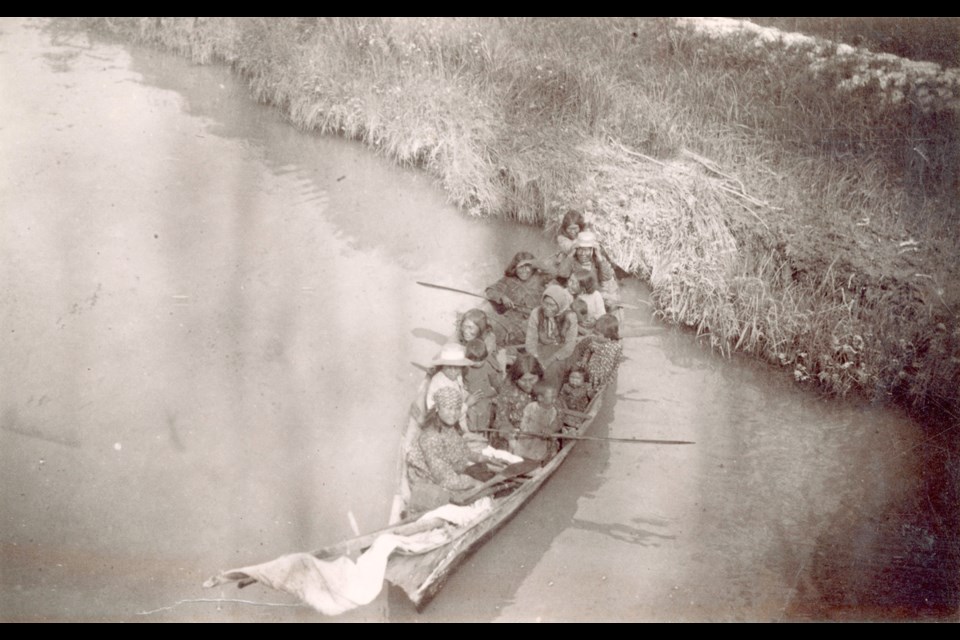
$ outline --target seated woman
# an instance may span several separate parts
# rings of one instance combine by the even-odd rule
[[[441,347],[441,351],[431,363],[430,379],[425,396],[425,408],[427,412],[433,408],[433,398],[438,390],[442,388],[454,388],[460,393],[463,400],[468,399],[463,377],[466,368],[474,363],[466,357],[465,346],[455,343],[447,343]]]
[[[532,311],[528,320],[525,342],[526,353],[536,357],[546,372],[545,377],[558,387],[568,360],[573,354],[577,343],[578,327],[578,316],[570,307],[573,299],[569,292],[556,284],[547,286],[542,297],[541,304]]]
[[[572,245],[572,250],[562,262],[558,268],[559,276],[566,278],[571,277],[576,270],[583,269],[591,272],[599,286],[599,291],[608,310],[619,302],[619,288],[614,267],[604,254],[595,233],[591,231],[581,231]]]
[[[448,343],[442,346],[440,353],[433,360],[425,378],[421,383],[410,407],[410,416],[419,426],[423,425],[429,412],[433,407],[433,397],[440,388],[453,388],[459,391],[466,407],[472,406],[479,399],[467,391],[464,375],[468,367],[472,367],[475,363],[467,357],[466,349],[462,344]],[[416,430],[407,429],[407,444],[418,435]],[[466,425],[466,410],[460,418],[462,424]]]
[[[462,410],[462,397],[458,390],[452,387],[443,387],[431,398],[434,408],[430,411],[417,439],[407,451],[407,472],[410,489],[410,499],[406,510],[411,513],[420,513],[448,503],[456,493],[476,488],[481,482],[464,472],[476,463],[488,460],[486,456],[470,449],[457,427]]]
[[[539,302],[548,281],[554,276],[550,269],[543,267],[529,252],[519,252],[514,257],[499,281],[486,289],[485,294],[493,306],[497,315],[489,319],[497,335],[498,343],[502,346],[522,344],[524,340],[527,315]]]
[[[510,439],[520,428],[526,406],[535,399],[532,394],[534,386],[543,379],[544,371],[538,360],[533,355],[523,353],[519,355],[507,371],[507,376],[495,401],[494,432],[491,442],[495,447],[509,450]]]
[[[559,234],[556,239],[560,249],[560,253],[564,256],[572,250],[574,242],[580,232],[586,230],[587,225],[581,212],[574,209],[570,209],[565,214],[560,224]]]
[[[489,321],[487,314],[481,309],[475,308],[458,315],[456,330],[453,341],[465,345],[472,340],[479,339],[483,341],[487,349],[489,355],[495,355],[497,351],[497,342],[495,333]]]

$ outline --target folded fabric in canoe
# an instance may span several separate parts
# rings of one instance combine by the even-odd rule
[[[450,541],[450,528],[442,526],[409,536],[386,534],[379,536],[356,561],[344,556],[329,560],[321,560],[309,553],[292,553],[265,563],[226,571],[206,581],[203,586],[208,588],[229,582],[253,579],[275,589],[289,593],[325,615],[337,615],[372,602],[381,592],[389,556],[398,549],[408,553],[422,553]],[[492,499],[487,497],[467,506],[445,505],[423,515],[417,522],[438,519],[460,528],[480,518],[493,508]]]
[[[500,449],[497,449],[491,446],[488,446],[480,452],[484,455],[490,458],[496,459],[511,464],[519,462],[523,460],[523,458],[508,451]]]

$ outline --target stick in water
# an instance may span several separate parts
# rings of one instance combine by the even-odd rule
[[[352,510],[348,510],[347,515],[351,529],[356,537],[360,535],[360,529],[357,522]]]
[[[544,439],[565,440],[575,440],[598,441],[619,442],[645,444],[663,444],[674,445],[697,444],[693,441],[670,440],[650,439],[624,438],[568,435],[564,435],[560,433],[552,434],[542,434],[529,432],[517,431],[510,435],[519,435]],[[488,432],[500,432],[495,430],[482,430]],[[569,414],[574,414],[578,412],[565,412]]]
[[[683,445],[688,444],[697,444],[693,441],[670,440],[650,439],[624,438],[608,437],[581,436],[557,434],[532,434],[521,432],[521,434],[550,439],[577,440],[600,441],[651,444]]]

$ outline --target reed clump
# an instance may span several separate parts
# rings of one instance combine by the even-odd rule
[[[678,19],[99,18],[84,23],[115,34],[172,49],[199,62],[224,61],[245,75],[257,96],[282,108],[296,126],[357,139],[402,163],[419,166],[435,176],[452,201],[475,216],[500,215],[550,227],[568,206],[585,209],[616,262],[650,281],[659,314],[668,321],[693,327],[721,352],[744,351],[790,370],[797,380],[839,394],[857,391],[914,405],[956,411],[960,402],[960,334],[956,314],[957,197],[960,186],[957,115],[960,104],[958,72],[824,41],[765,31],[745,23],[700,23]]]

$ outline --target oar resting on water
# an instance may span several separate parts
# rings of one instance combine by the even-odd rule
[[[544,439],[559,440],[576,440],[597,441],[618,442],[644,444],[655,444],[676,445],[697,444],[693,441],[650,439],[626,438],[589,436],[566,435],[561,433],[547,434],[519,431],[515,431],[509,435],[519,435]],[[490,429],[480,431],[491,433],[500,433],[499,431]],[[577,412],[565,412],[569,414],[577,414]]]
[[[454,292],[483,299],[495,304],[498,302],[487,296],[473,292],[436,284],[419,281],[416,283],[425,287]],[[621,302],[617,302],[610,305],[608,311],[612,312],[618,309],[639,310],[639,306]],[[520,311],[528,313],[532,310],[529,307],[517,305],[515,308]],[[636,336],[627,336],[630,337],[638,337]]]

